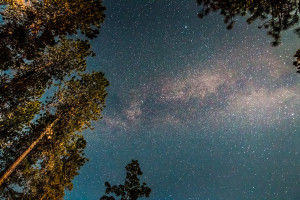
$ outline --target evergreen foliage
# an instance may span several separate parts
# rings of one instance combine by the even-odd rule
[[[300,12],[300,0],[242,0],[197,0],[197,3],[201,8],[198,14],[199,18],[202,18],[212,12],[220,11],[220,14],[224,16],[224,22],[229,30],[233,28],[235,21],[235,16],[247,16],[247,23],[251,24],[257,20],[261,20],[261,25],[257,28],[264,28],[267,30],[267,34],[271,36],[274,40],[270,43],[274,46],[278,46],[281,41],[281,36],[282,32],[294,27],[294,31],[300,38],[300,27],[297,26],[299,22]],[[299,50],[294,56],[298,59],[293,63],[297,67],[298,73],[300,73],[299,62]]]
[[[89,41],[82,38],[92,39],[96,37],[105,17],[101,0],[46,0],[42,1],[36,0],[25,1],[21,0],[2,0],[0,12],[3,19],[0,26],[0,173],[2,177],[10,171],[5,179],[0,178],[0,199],[63,199],[65,189],[71,190],[73,186],[71,182],[80,168],[87,160],[84,155],[83,151],[86,145],[86,141],[81,133],[85,128],[91,128],[91,122],[102,118],[101,112],[105,106],[106,88],[109,84],[102,72],[87,73],[87,57],[94,56]],[[82,36],[77,37],[79,30]]]
[[[148,198],[151,192],[151,189],[144,183],[141,184],[139,178],[137,177],[143,174],[139,166],[139,164],[137,160],[132,160],[132,162],[126,166],[127,174],[126,172],[126,177],[124,185],[120,184],[121,185],[114,185],[112,186],[109,182],[105,182],[106,189],[105,193],[108,194],[113,193],[116,197],[112,196],[109,196],[105,195],[100,198],[100,200],[116,200],[117,197],[119,200],[136,200],[141,197],[145,197]]]

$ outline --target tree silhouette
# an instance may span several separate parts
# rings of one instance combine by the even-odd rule
[[[274,46],[278,46],[281,41],[281,33],[284,31],[294,27],[298,24],[299,20],[300,8],[300,0],[284,0],[280,1],[276,0],[242,0],[244,1],[236,0],[196,0],[201,9],[198,15],[201,19],[202,18],[212,12],[220,11],[220,12],[224,17],[224,22],[227,26],[227,29],[232,29],[234,25],[236,16],[247,16],[247,22],[250,24],[257,20],[261,20],[261,25],[257,28],[265,28],[268,34],[274,39],[271,43]],[[294,56],[298,58],[294,63],[295,66],[299,67],[299,52]],[[294,30],[296,34],[300,37],[300,27],[296,27]],[[299,70],[296,72],[300,73],[300,68],[296,68]]]
[[[150,188],[146,186],[146,182],[141,184],[139,178],[137,177],[143,174],[139,166],[139,164],[137,160],[132,160],[132,162],[126,166],[127,173],[126,174],[125,184],[123,185],[115,185],[111,186],[109,182],[105,182],[106,189],[105,193],[107,194],[114,193],[116,197],[117,197],[121,200],[135,200],[139,198],[144,196],[148,198],[151,192]],[[100,200],[115,200],[115,196],[107,196],[105,195],[100,198]]]

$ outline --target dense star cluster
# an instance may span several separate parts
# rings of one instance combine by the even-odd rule
[[[219,59],[219,55],[215,55],[206,63],[187,67],[187,69],[182,69],[181,73],[170,75],[154,76],[151,81],[147,81],[142,85],[135,86],[130,89],[128,93],[122,94],[121,101],[125,102],[121,110],[116,111],[115,115],[107,116],[104,120],[108,130],[115,129],[120,129],[124,130],[146,126],[150,126],[155,127],[167,123],[171,125],[180,125],[194,124],[202,120],[201,126],[206,126],[210,120],[216,123],[222,121],[227,124],[231,122],[237,123],[237,119],[241,125],[258,126],[262,125],[267,126],[280,125],[281,122],[296,118],[298,115],[297,111],[300,107],[300,93],[297,79],[289,65],[269,52],[269,48],[262,47],[259,53],[256,52],[257,48],[245,48],[237,45],[235,50],[222,57],[224,60]],[[251,56],[244,58],[245,54]]]
[[[201,20],[197,17],[198,9],[195,0],[157,1],[153,0],[135,1],[128,0],[122,1],[103,1],[107,9],[105,22],[98,38],[93,43],[97,57],[90,62],[91,66],[101,66],[111,84],[108,89],[107,108],[103,114],[104,118],[95,125],[94,134],[88,134],[86,154],[90,161],[83,167],[79,176],[75,178],[73,191],[67,193],[66,199],[97,199],[105,190],[103,182],[110,179],[113,185],[124,179],[122,168],[131,159],[138,159],[144,171],[143,181],[147,182],[152,191],[149,199],[180,200],[184,199],[197,200],[207,199],[240,200],[270,199],[275,200],[294,200],[300,198],[300,84],[300,78],[293,66],[293,55],[296,50],[297,37],[291,32],[285,32],[281,37],[282,44],[277,47],[271,47],[269,38],[264,31],[257,28],[257,24],[247,25],[244,18],[236,17],[234,30],[225,30],[222,17],[216,12]]]

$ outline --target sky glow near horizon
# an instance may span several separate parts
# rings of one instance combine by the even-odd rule
[[[95,129],[86,134],[88,144],[86,154],[90,161],[80,170],[80,175],[74,179],[74,189],[66,195],[65,199],[99,199],[104,193],[104,181],[114,184],[122,183],[125,177],[125,166],[132,159],[138,159],[144,174],[142,178],[152,190],[149,200],[180,200],[184,199],[199,200],[254,200],[258,199],[287,200],[295,200],[300,198],[300,116],[300,78],[292,64],[294,54],[297,48],[294,44],[297,38],[290,32],[283,34],[283,44],[275,49],[269,45],[270,39],[263,30],[259,30],[256,25],[247,25],[244,18],[238,19],[233,30],[227,31],[221,17],[216,13],[201,20],[197,18],[198,9],[194,0],[158,1],[121,1],[112,0],[103,2],[107,9],[105,23],[98,38],[92,42],[97,56],[89,61],[92,69],[99,69],[104,72],[111,85],[108,90],[107,107],[103,114],[103,119],[95,123]]]

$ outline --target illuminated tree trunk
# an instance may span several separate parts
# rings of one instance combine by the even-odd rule
[[[17,167],[22,161],[31,151],[40,141],[45,135],[51,135],[52,133],[52,127],[54,123],[54,122],[48,126],[44,132],[33,142],[14,162],[4,173],[1,177],[0,180],[0,187],[10,175]]]

